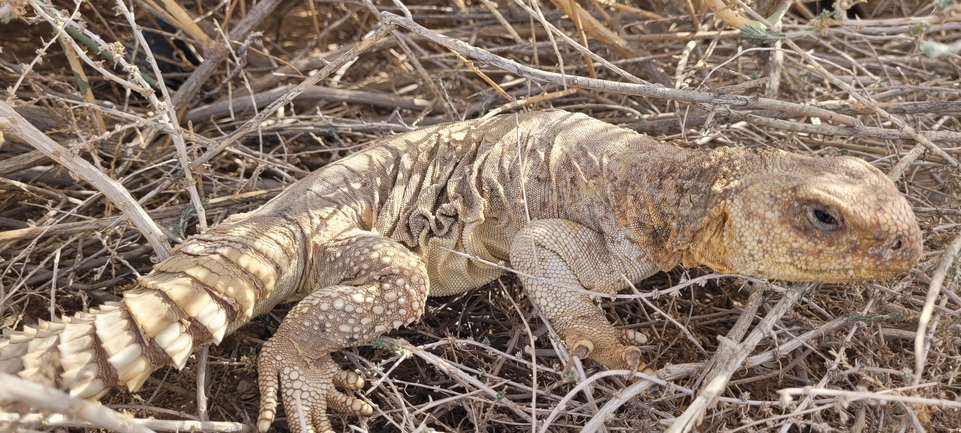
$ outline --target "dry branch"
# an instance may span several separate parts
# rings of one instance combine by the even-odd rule
[[[0,132],[8,139],[16,139],[31,145],[58,163],[63,165],[79,178],[89,183],[107,196],[140,231],[152,246],[156,255],[161,259],[169,256],[170,246],[167,238],[140,205],[120,183],[109,177],[74,152],[58,144],[29,123],[6,103],[0,100]]]

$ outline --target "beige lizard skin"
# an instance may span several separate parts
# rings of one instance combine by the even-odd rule
[[[265,432],[273,421],[279,393],[292,418],[301,406],[308,431],[330,431],[327,410],[365,415],[373,412],[371,406],[336,389],[363,387],[361,376],[341,370],[330,358],[331,351],[367,342],[388,331],[410,324],[423,314],[427,297],[456,294],[485,285],[506,272],[492,263],[506,263],[517,271],[529,296],[571,348],[611,368],[648,369],[638,348],[612,326],[583,288],[602,293],[614,293],[657,272],[678,266],[706,265],[718,271],[775,279],[837,282],[890,277],[909,270],[920,258],[922,241],[917,221],[907,201],[880,171],[855,157],[815,158],[771,150],[722,148],[712,150],[676,147],[579,114],[551,111],[440,125],[392,137],[309,175],[255,212],[236,217],[188,241],[124,295],[124,301],[13,333],[6,329],[0,344],[0,370],[56,385],[79,397],[97,398],[118,384],[136,391],[152,371],[167,364],[181,368],[197,346],[220,342],[225,334],[282,302],[301,298],[258,357],[261,404],[258,428]],[[300,432],[300,422],[291,420],[290,429]]]

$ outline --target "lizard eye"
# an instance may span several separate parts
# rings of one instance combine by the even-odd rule
[[[807,217],[811,224],[818,229],[824,231],[832,231],[840,229],[843,224],[843,219],[835,209],[824,205],[816,204],[808,206],[806,211]]]

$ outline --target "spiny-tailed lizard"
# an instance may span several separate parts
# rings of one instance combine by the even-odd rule
[[[212,343],[280,303],[300,299],[259,354],[260,432],[272,424],[280,394],[286,407],[302,406],[307,430],[330,431],[326,410],[364,415],[372,413],[372,406],[335,388],[358,389],[365,383],[359,374],[341,370],[329,357],[332,351],[366,342],[417,320],[424,312],[426,297],[452,295],[483,286],[505,274],[503,263],[515,269],[527,293],[576,356],[591,358],[610,368],[650,371],[630,336],[612,327],[586,290],[610,294],[674,266],[706,265],[717,271],[772,279],[837,282],[890,277],[909,270],[921,256],[922,237],[911,207],[887,176],[867,163],[852,157],[816,158],[772,150],[731,148],[701,149],[678,147],[578,114],[550,111],[447,124],[393,136],[312,173],[254,212],[235,217],[183,244],[119,301],[15,333],[5,329],[0,345],[0,371],[55,385],[83,398],[98,398],[117,384],[136,391],[152,371],[169,364],[181,369],[197,347]],[[290,422],[291,430],[299,432],[300,422]]]

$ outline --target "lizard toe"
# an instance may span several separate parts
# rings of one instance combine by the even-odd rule
[[[586,359],[594,349],[594,345],[591,341],[586,339],[578,340],[573,347],[571,354],[572,357],[576,357],[580,359]]]
[[[258,359],[258,384],[261,396],[257,425],[259,432],[264,433],[268,430],[276,415],[278,399],[278,392],[280,388],[279,379],[282,357],[278,356],[268,356],[266,345],[264,351]]]
[[[641,332],[631,329],[618,329],[618,336],[621,342],[627,345],[642,345],[647,344],[648,340],[647,335]]]
[[[363,388],[365,384],[365,379],[362,375],[352,371],[343,370],[333,377],[334,384],[338,387],[355,390]]]
[[[280,376],[283,403],[287,419],[288,426],[293,433],[307,433],[334,432],[327,416],[328,401],[332,393],[337,393],[333,384],[333,371],[329,368],[333,362],[328,355],[312,363],[295,363],[282,369]],[[338,368],[333,364],[334,369]]]
[[[573,346],[570,357],[566,363],[562,372],[561,373],[562,377],[566,375],[574,365],[574,359],[586,359],[594,349],[594,345],[591,341],[584,339],[577,341]]]
[[[641,350],[635,346],[623,346],[621,350],[621,357],[623,361],[627,366],[627,369],[632,372],[639,371],[648,374],[653,374],[654,370],[645,363],[643,361]],[[631,377],[633,374],[629,374]]]
[[[327,395],[327,404],[329,409],[336,412],[346,413],[352,415],[367,416],[373,414],[373,407],[365,401],[358,398],[346,395],[336,390],[334,390]]]
[[[362,416],[367,416],[373,414],[373,407],[365,401],[358,398],[346,395],[333,388],[327,395],[327,406],[332,411]],[[363,388],[365,381],[363,375],[347,370],[341,370],[331,362],[331,365],[339,370],[333,377],[333,382],[336,387],[347,389],[357,390]]]

